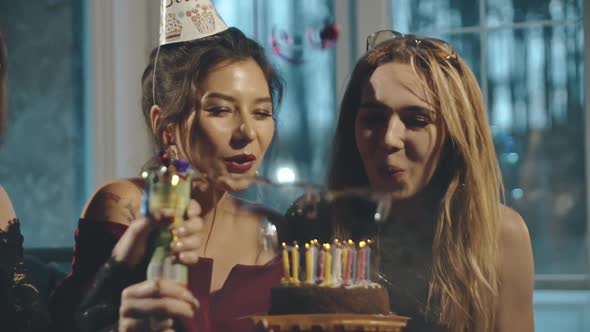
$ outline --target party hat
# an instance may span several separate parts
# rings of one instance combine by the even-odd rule
[[[210,0],[161,0],[160,23],[160,37],[159,44],[160,46],[168,44],[193,40],[209,36],[227,30],[227,26],[213,5]]]

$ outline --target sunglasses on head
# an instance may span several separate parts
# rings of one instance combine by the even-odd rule
[[[419,38],[413,35],[406,35],[400,32],[392,30],[381,30],[373,33],[366,38],[366,51],[368,52],[374,49],[379,45],[385,42],[399,38],[406,39],[407,45],[412,46],[417,48],[434,47],[438,44],[448,51],[447,60],[457,60],[457,54],[452,46],[447,42],[443,40],[435,38]]]

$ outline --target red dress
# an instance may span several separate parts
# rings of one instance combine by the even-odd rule
[[[251,331],[254,327],[250,320],[243,318],[249,315],[269,312],[270,288],[279,284],[282,272],[280,261],[278,256],[266,264],[259,266],[237,265],[233,267],[221,289],[210,293],[212,274],[214,260],[209,258],[201,258],[198,263],[189,268],[189,287],[201,304],[194,320],[183,322],[186,331],[197,332],[214,332]],[[50,306],[57,329],[61,331],[74,331],[78,329],[74,318],[84,297],[91,289],[96,275],[103,264],[110,258],[112,249],[128,226],[108,221],[91,221],[80,219],[75,235],[76,241],[71,271],[69,275],[55,291],[50,300]],[[110,291],[115,291],[109,314],[101,316],[100,324],[116,323],[121,290],[129,285],[145,280],[146,263],[117,278],[118,285]],[[114,321],[105,323],[105,317]],[[101,288],[100,292],[104,293],[109,291]]]
[[[214,261],[209,258],[201,258],[197,264],[192,267],[189,273],[189,287],[196,296],[200,303],[199,316],[190,326],[198,326],[199,328],[190,331],[214,331],[218,332],[233,331],[250,331],[254,328],[250,319],[244,319],[244,317],[255,314],[268,312],[270,303],[270,288],[279,284],[282,272],[280,261],[277,256],[265,265],[260,266],[244,265],[234,265],[221,289],[211,293],[209,292]]]

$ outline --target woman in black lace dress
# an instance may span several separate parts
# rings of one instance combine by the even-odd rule
[[[29,282],[23,260],[22,237],[20,230],[20,225],[10,200],[4,189],[0,185],[0,330],[13,332],[47,331],[49,320],[47,309],[39,294],[38,289]],[[6,107],[5,78],[6,74],[7,54],[2,34],[0,32],[0,138],[3,130]]]

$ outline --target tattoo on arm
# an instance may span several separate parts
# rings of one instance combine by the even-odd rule
[[[139,204],[134,204],[134,200],[127,197],[122,197],[112,192],[106,191],[100,193],[99,199],[97,201],[98,203],[94,207],[95,211],[99,211],[100,215],[107,220],[125,220],[129,222],[137,219],[139,208]]]
[[[139,206],[135,206],[130,200],[124,207],[126,210],[126,217],[129,222],[130,222],[137,219],[137,211],[139,210]]]
[[[106,201],[113,201],[118,204],[121,199],[121,197],[111,192],[104,192],[100,193],[102,199],[103,199]]]

